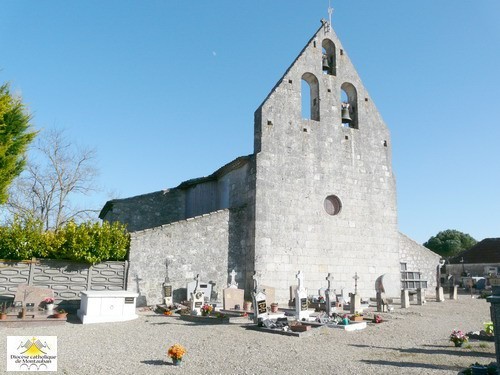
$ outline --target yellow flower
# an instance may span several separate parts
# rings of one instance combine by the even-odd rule
[[[176,343],[168,349],[168,356],[172,358],[173,359],[181,359],[183,355],[187,352],[185,348],[181,345],[177,343]]]

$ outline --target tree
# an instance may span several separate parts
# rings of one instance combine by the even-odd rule
[[[426,242],[422,245],[438,254],[446,258],[452,257],[463,251],[467,250],[476,244],[478,242],[468,234],[463,233],[457,230],[446,230],[440,232],[435,236],[432,237]]]
[[[95,163],[95,150],[79,149],[68,141],[61,130],[53,130],[42,134],[37,141],[30,153],[30,157],[25,170],[14,183],[10,191],[10,195],[7,205],[9,212],[23,220],[36,219],[42,222],[45,230],[56,230],[70,221],[79,221],[91,218],[98,210],[87,208],[82,208],[74,202],[79,198],[92,192],[96,191],[95,179],[98,173]]]
[[[31,117],[27,112],[20,98],[13,97],[10,93],[8,84],[5,84],[0,87],[0,204],[4,204],[8,198],[8,190],[14,179],[20,175],[25,165],[25,154],[29,145],[33,140],[37,133],[34,131],[30,131],[30,123]]]

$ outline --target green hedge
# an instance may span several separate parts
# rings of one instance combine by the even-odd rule
[[[13,223],[8,226],[0,227],[0,259],[23,260],[34,258],[64,259],[93,264],[109,260],[124,260],[130,245],[130,237],[124,225],[117,223],[111,224],[107,222],[99,223],[86,222],[78,224],[71,222],[55,232],[51,231],[43,231],[43,225],[40,221],[34,220],[22,221],[18,219],[14,219]]]

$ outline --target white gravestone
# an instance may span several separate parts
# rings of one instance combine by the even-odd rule
[[[223,309],[226,310],[234,309],[241,310],[243,309],[244,299],[244,290],[237,288],[238,284],[235,281],[236,272],[233,270],[230,275],[231,275],[231,281],[228,285],[228,287],[223,290]]]
[[[331,289],[331,283],[334,278],[333,277],[330,273],[329,273],[326,279],[328,283],[328,287],[325,291],[326,313],[330,317],[335,310],[335,309],[332,308],[332,303],[336,303],[336,298],[334,290]]]
[[[204,292],[203,290],[199,288],[200,283],[199,280],[199,274],[197,274],[197,275],[192,283],[194,283],[194,288],[192,292],[190,294],[190,302],[191,314],[194,315],[201,315],[201,309],[205,301],[205,297]]]
[[[229,284],[228,283],[228,288],[232,288],[237,289],[238,287],[238,285],[235,280],[236,274],[237,274],[234,269],[233,269],[231,273],[230,272],[231,280]]]
[[[254,312],[254,323],[258,324],[262,320],[268,319],[269,315],[267,309],[267,303],[266,294],[259,288],[256,271],[253,276],[254,286],[254,291],[252,292]]]
[[[299,270],[296,276],[298,283],[295,295],[295,315],[297,320],[302,321],[302,319],[308,320],[309,316],[308,307],[307,290],[303,284],[303,273]]]
[[[200,281],[195,279],[195,280],[188,283],[187,286],[187,295],[189,299],[191,295],[194,291],[200,292],[200,291],[204,293],[205,302],[209,302],[212,294],[212,284],[206,282]],[[199,274],[197,277],[199,278]]]

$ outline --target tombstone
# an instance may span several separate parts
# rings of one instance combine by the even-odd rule
[[[322,287],[323,288],[318,289],[318,296],[321,297],[326,298],[326,288]]]
[[[267,298],[265,292],[259,288],[256,271],[254,273],[253,277],[254,283],[254,291],[252,292],[254,312],[254,323],[258,324],[262,321],[268,318],[269,315],[267,309]]]
[[[385,296],[390,298],[399,297],[401,284],[401,280],[399,276],[392,274],[383,274],[376,279],[375,286],[376,292],[381,292],[385,294]]]
[[[274,288],[270,286],[263,285],[262,284],[261,289],[266,295],[266,300],[270,303],[276,302],[275,295],[275,288]]]
[[[48,297],[54,298],[54,293],[52,289],[48,288],[42,288],[34,286],[30,286],[26,284],[19,284],[16,291],[14,299],[14,306],[23,306],[29,310],[36,310],[43,300]]]
[[[332,307],[332,303],[336,303],[336,297],[334,292],[335,291],[331,289],[331,283],[333,279],[333,277],[330,272],[326,278],[326,279],[328,283],[328,287],[325,291],[326,313],[329,318],[333,313],[335,311]]]
[[[423,305],[426,303],[425,294],[425,289],[421,288],[418,288],[417,291],[417,305]]]
[[[388,310],[388,302],[384,292],[377,292],[376,298],[377,300],[377,312],[387,312]]]
[[[290,293],[289,306],[291,307],[295,306],[295,297],[297,286],[295,285],[291,285],[289,289]]]
[[[303,273],[299,270],[296,276],[298,283],[295,295],[295,313],[296,319],[300,321],[304,319],[308,319],[309,315],[308,308],[307,289],[303,286]]]
[[[243,309],[244,301],[244,290],[237,288],[238,284],[235,281],[236,272],[233,270],[230,275],[231,275],[231,282],[229,283],[227,288],[223,290],[223,310],[237,309],[239,310]]]
[[[449,298],[452,300],[457,300],[458,298],[458,285],[452,285],[454,286],[450,286]]]
[[[409,293],[408,289],[402,289],[401,292],[401,308],[409,308],[410,306]]]
[[[169,306],[173,305],[173,290],[172,285],[164,283],[163,286],[164,292],[165,298],[164,296],[164,301],[165,305]]]
[[[195,290],[200,293],[200,291],[204,293],[205,302],[209,302],[212,295],[212,284],[205,282],[199,281],[199,275],[197,275],[198,279],[190,282],[187,285],[187,293],[188,299],[189,299],[191,295]]]
[[[197,292],[191,293],[190,306],[192,315],[202,315],[201,310],[201,309],[205,302],[205,299],[204,292],[199,291],[201,292]]]
[[[443,302],[444,300],[444,293],[443,288],[441,284],[441,267],[445,264],[444,260],[440,260],[439,264],[437,265],[436,280],[436,301],[439,302]]]
[[[357,291],[357,282],[359,278],[356,271],[354,278],[353,276],[353,278],[355,281],[355,292],[349,294],[350,298],[350,312],[351,314],[355,314],[357,312],[361,311],[361,298]]]

